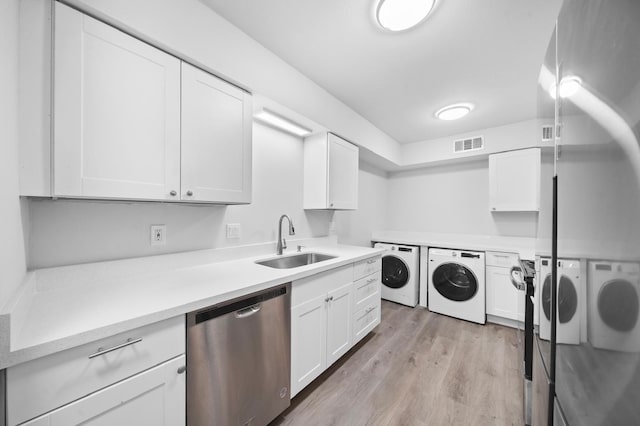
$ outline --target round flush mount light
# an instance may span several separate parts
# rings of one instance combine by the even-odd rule
[[[379,0],[376,10],[376,20],[381,27],[387,30],[395,32],[407,30],[417,25],[424,20],[428,16],[435,6],[436,0]]]
[[[556,100],[556,89],[560,98],[568,98],[574,95],[580,89],[582,85],[582,81],[579,77],[575,76],[566,76],[561,80],[559,86],[556,88],[556,83],[552,83],[550,89],[549,87],[549,92],[552,98]]]
[[[458,119],[463,117],[473,110],[474,105],[469,103],[460,103],[446,106],[436,111],[435,115],[438,119],[445,120],[449,121]]]

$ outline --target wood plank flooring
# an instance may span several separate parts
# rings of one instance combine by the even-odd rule
[[[516,330],[494,324],[480,325],[433,313],[419,307],[414,309],[383,300],[382,307],[382,322],[373,332],[292,400],[291,407],[277,418],[271,425],[482,425],[522,425],[522,404],[523,386]]]

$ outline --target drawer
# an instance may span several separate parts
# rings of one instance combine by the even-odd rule
[[[179,316],[51,355],[24,363],[7,369],[6,376],[7,415],[8,425],[14,425],[28,420],[145,370],[185,353],[185,316]],[[96,355],[99,351],[117,347],[123,345],[115,350]]]
[[[345,266],[297,280],[292,282],[291,303],[291,307],[294,307],[309,300],[325,294],[346,284],[352,282],[353,272],[353,264]]]
[[[381,256],[376,256],[371,258],[360,261],[354,264],[354,272],[353,279],[354,281],[381,270]]]
[[[498,252],[486,252],[485,262],[487,266],[491,266],[506,267],[510,268],[513,266],[519,265],[519,255],[514,253]]]
[[[368,302],[371,297],[380,297],[380,272],[376,272],[354,282],[354,311],[358,311],[362,306]]]
[[[353,341],[354,345],[364,337],[380,323],[380,315],[381,303],[379,298],[376,298],[359,310],[354,314],[353,329]]]

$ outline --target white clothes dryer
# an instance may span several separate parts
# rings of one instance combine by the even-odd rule
[[[588,328],[588,337],[593,347],[618,351],[631,352],[640,352],[640,328],[639,313],[640,307],[640,264],[632,262],[596,261],[588,261],[588,310],[587,314]]]
[[[452,249],[430,248],[428,252],[428,270],[429,274],[428,281],[428,307],[430,311],[482,324],[486,323],[485,298],[485,253]]]
[[[582,285],[580,274],[580,262],[576,260],[559,259],[557,270],[558,283],[557,290],[557,303],[556,316],[557,320],[556,333],[556,342],[563,344],[580,344],[580,289]],[[540,276],[542,284],[539,297],[539,335],[541,339],[550,340],[551,330],[551,258],[541,258]]]
[[[419,295],[419,247],[385,243],[375,243],[374,248],[382,248],[387,251],[382,254],[381,287],[381,297],[383,299],[413,307],[417,306]]]

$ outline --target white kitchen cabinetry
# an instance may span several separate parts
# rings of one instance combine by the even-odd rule
[[[145,200],[218,203],[225,204],[249,203],[251,196],[251,95],[154,47],[65,5],[55,2],[53,65],[53,133],[50,141],[43,141],[30,135],[21,148],[21,195],[73,198]],[[25,66],[25,71],[35,79],[47,78],[46,61],[41,61],[38,66]],[[27,93],[22,102],[38,109],[42,99]],[[28,37],[24,49],[39,51],[47,48]],[[33,172],[43,168],[46,172]]]
[[[510,274],[512,267],[519,266],[519,259],[518,255],[513,253],[491,252],[486,252],[486,314],[497,317],[511,320],[524,321],[524,300],[525,296],[524,292],[517,289],[512,285]]]
[[[32,426],[44,425],[51,426],[64,426],[80,424],[93,425],[121,425],[185,425],[185,374],[177,372],[184,368],[186,360],[184,355],[172,360],[98,391],[24,424]]]
[[[294,396],[349,350],[352,346],[380,323],[380,272],[381,256],[375,257],[296,281],[292,282],[291,335],[291,396]]]
[[[189,200],[232,203],[247,203],[251,202],[252,131],[252,102],[249,94],[207,73],[183,62],[182,67],[181,174],[181,198]]]
[[[330,365],[350,348],[351,342],[351,298],[353,274],[353,264],[327,272],[292,282],[291,353],[291,393],[292,397],[310,383]]]
[[[90,424],[117,424],[121,425],[162,424],[182,425],[185,421],[185,317],[180,316],[120,334],[8,368],[6,373],[7,405],[7,425],[12,426],[34,419],[33,424],[61,425],[78,424],[90,420]]]
[[[490,211],[539,211],[540,203],[540,187],[541,153],[539,148],[526,149],[489,155]]]
[[[355,210],[358,206],[358,161],[359,151],[358,147],[331,133],[324,133],[306,138],[304,142],[304,209],[336,209]]]

